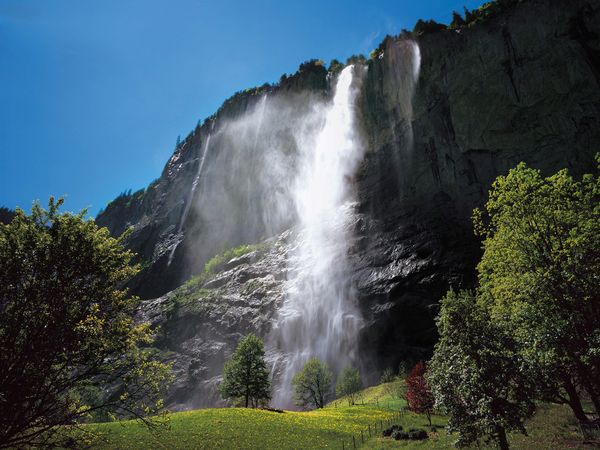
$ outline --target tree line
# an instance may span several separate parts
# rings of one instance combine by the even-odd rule
[[[220,391],[223,397],[240,406],[251,407],[268,406],[271,396],[271,384],[267,367],[263,341],[252,333],[240,340],[234,353],[224,366]],[[305,408],[323,408],[333,395],[333,373],[327,364],[315,357],[311,357],[292,380],[296,405]],[[335,394],[339,397],[346,397],[349,405],[353,405],[356,399],[356,395],[364,386],[358,369],[351,367],[345,367],[339,375],[335,387]]]

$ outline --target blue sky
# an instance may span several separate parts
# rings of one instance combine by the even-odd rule
[[[184,136],[202,119],[212,114],[224,100],[238,90],[278,80],[281,74],[294,72],[300,63],[311,58],[344,60],[353,53],[369,53],[387,34],[397,34],[403,28],[411,29],[418,18],[431,18],[448,23],[452,11],[479,6],[482,0],[361,0],[245,1],[151,0],[0,0],[0,206],[29,208],[32,201],[38,198],[44,205],[50,195],[66,195],[66,209],[75,211],[88,206],[93,215],[120,192],[144,187],[159,176],[174,147],[178,135]]]

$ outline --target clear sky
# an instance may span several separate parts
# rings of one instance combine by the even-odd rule
[[[44,205],[50,195],[66,195],[66,209],[75,211],[88,206],[92,215],[123,190],[143,188],[159,176],[174,147],[178,135],[186,136],[200,120],[210,115],[235,91],[278,80],[281,74],[294,72],[301,62],[313,58],[343,60],[355,53],[368,54],[387,34],[398,34],[402,28],[411,29],[418,18],[449,22],[452,11],[479,6],[482,0],[299,0],[293,1],[107,0],[0,0],[0,206],[29,208],[32,201],[38,198]]]

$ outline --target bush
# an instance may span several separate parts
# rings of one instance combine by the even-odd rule
[[[395,377],[393,369],[388,367],[383,372],[380,378],[380,383],[389,383],[394,381]]]
[[[413,440],[423,440],[428,439],[428,435],[426,431],[422,429],[412,429],[406,434],[408,435],[408,439]]]
[[[393,436],[393,434],[397,432],[401,432],[403,429],[404,428],[400,425],[394,424],[388,428],[383,430],[383,436],[386,437]]]
[[[391,436],[393,439],[398,440],[404,440],[409,439],[409,434],[405,432],[401,431],[394,431]]]

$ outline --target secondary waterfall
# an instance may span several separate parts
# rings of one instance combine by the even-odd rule
[[[355,130],[355,102],[358,91],[354,78],[366,68],[348,66],[339,75],[335,88],[333,100],[325,111],[323,127],[311,145],[300,149],[300,169],[293,190],[300,223],[298,244],[289,262],[289,287],[285,301],[279,312],[270,337],[270,345],[282,356],[274,364],[275,385],[273,395],[273,405],[288,408],[293,406],[292,378],[310,357],[316,357],[326,362],[336,375],[345,366],[357,363],[357,335],[363,321],[356,305],[356,296],[349,277],[347,255],[355,198],[352,185],[352,179],[363,157],[363,147]]]
[[[194,200],[194,196],[201,177],[207,152],[210,146],[211,134],[209,133],[202,150],[201,157],[199,161],[197,171],[182,213],[177,230],[177,236],[181,235],[182,230],[189,213],[191,205]],[[173,246],[169,254],[168,265],[171,265],[178,244]],[[211,133],[214,126],[214,121],[211,127]]]

